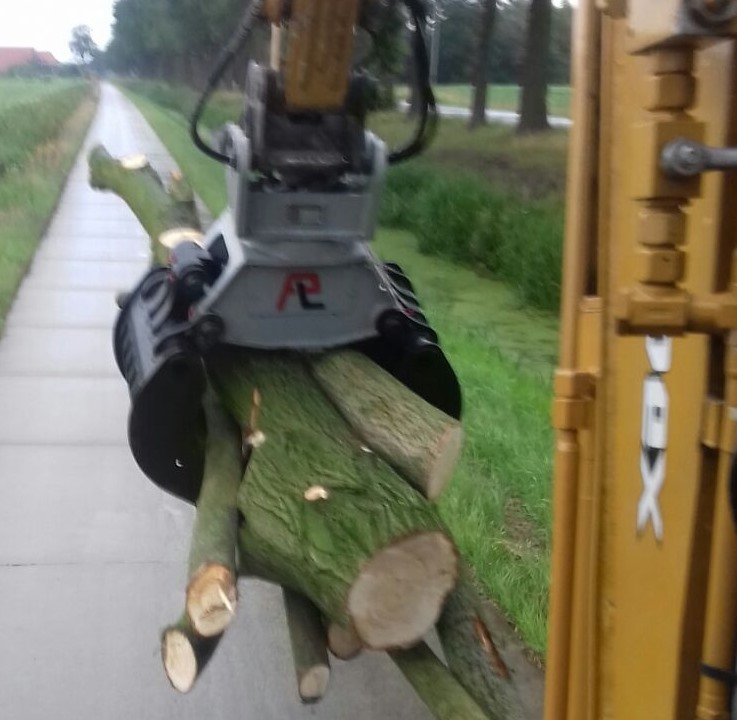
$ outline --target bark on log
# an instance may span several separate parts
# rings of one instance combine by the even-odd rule
[[[354,430],[365,441],[367,445],[431,500],[437,499],[451,478],[461,450],[462,430],[459,422],[449,417],[413,393],[365,356],[355,352],[345,351],[328,354],[312,362],[314,373],[321,386]]]
[[[93,188],[113,192],[125,200],[152,239],[152,252],[157,262],[166,262],[170,249],[183,240],[198,240],[202,238],[201,228],[191,188],[184,178],[179,174],[173,176],[168,190],[144,156],[116,161],[103,146],[96,146],[89,154],[90,183]]]
[[[434,509],[378,456],[364,452],[360,441],[314,380],[321,370],[311,370],[301,357],[224,351],[208,359],[210,374],[227,408],[250,434],[252,465],[238,492],[237,505],[246,520],[238,534],[238,573],[249,573],[290,588],[312,599],[334,629],[355,628],[359,644],[376,648],[410,647],[435,623],[458,575],[457,553]],[[516,718],[509,686],[494,672],[485,638],[482,603],[468,577],[450,598],[438,626],[452,675],[423,644],[408,651],[392,650],[392,657],[440,720]],[[146,161],[117,163],[100,147],[90,155],[93,185],[118,193],[129,205],[151,235],[156,256],[164,260],[168,251],[160,241],[177,235],[183,225],[199,228],[190,190],[179,177],[168,193]],[[233,469],[243,447],[232,426],[211,424],[208,468],[228,467],[226,475],[205,484],[198,523],[209,531],[196,530],[191,559],[193,571],[215,557],[214,565],[232,573],[233,487],[238,485]],[[171,683],[182,692],[188,691],[211,657],[221,636],[202,637],[186,616],[162,635],[162,655]],[[209,513],[223,517],[223,526],[204,519]],[[227,489],[221,499],[214,489],[221,481]],[[406,458],[393,467],[408,468]]]
[[[190,581],[187,590],[186,610],[195,630],[202,636],[214,636],[223,632],[233,619],[237,602],[236,581],[237,577],[236,556],[238,525],[237,493],[242,479],[244,465],[240,447],[240,429],[222,407],[214,392],[210,390],[205,394],[204,407],[207,427],[206,458],[202,485],[197,503],[197,510],[189,558]]]
[[[357,657],[363,651],[363,644],[354,629],[349,627],[348,628],[334,622],[329,624],[327,631],[328,648],[335,657],[344,661],[349,661]]]
[[[485,619],[484,601],[477,590],[470,569],[462,565],[458,584],[449,596],[438,624],[437,629],[450,671],[486,714],[489,720],[517,720],[521,718],[519,701],[508,670]]]
[[[434,509],[377,456],[365,453],[339,413],[317,386],[305,362],[297,355],[247,352],[223,348],[208,358],[209,373],[222,399],[242,426],[248,425],[252,416],[251,400],[256,390],[261,400],[257,431],[263,441],[252,450],[248,471],[239,491],[239,508],[245,519],[240,532],[240,550],[250,568],[265,568],[284,585],[309,597],[330,621],[353,626],[365,646],[375,649],[413,646],[437,620],[446,597],[456,582],[457,553]]]
[[[330,675],[330,667],[327,653],[325,632],[319,610],[305,596],[284,588],[283,594],[299,694],[304,703],[318,702],[326,693]]]
[[[425,642],[421,642],[416,646],[408,650],[393,651],[389,653],[395,663],[437,720],[490,720],[484,712],[441,662]]]
[[[189,692],[207,665],[219,643],[221,636],[205,638],[199,635],[191,625],[189,618],[185,615],[176,624],[165,629],[161,639],[161,655],[167,677],[174,688],[180,692],[185,693]]]

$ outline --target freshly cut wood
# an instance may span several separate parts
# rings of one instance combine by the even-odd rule
[[[233,619],[237,602],[236,580],[237,576],[236,557],[238,522],[237,496],[243,473],[243,460],[240,448],[240,429],[223,408],[213,391],[209,390],[204,397],[204,408],[207,428],[206,453],[203,480],[197,504],[197,510],[189,558],[190,581],[187,590],[186,609],[195,631],[204,636],[214,636],[223,632]]]
[[[437,626],[438,633],[449,668],[453,675],[491,720],[520,720],[521,716],[519,700],[508,669],[496,644],[486,619],[485,601],[476,589],[470,569],[462,565],[461,575],[457,586],[449,596]]]
[[[390,656],[434,716],[438,720],[491,720],[441,662],[425,642],[421,642],[411,649],[389,652]]]
[[[299,694],[304,703],[318,702],[326,693],[330,675],[330,668],[326,645],[326,638],[321,616],[319,611],[310,600],[298,593],[284,589],[283,594]]]
[[[192,626],[188,618],[184,616],[178,623],[163,630],[161,642],[161,654],[166,674],[172,686],[180,692],[185,693],[189,692],[213,655],[221,636],[206,638],[199,635]]]
[[[309,597],[330,621],[353,627],[365,647],[380,649],[411,646],[438,620],[445,598],[455,584],[458,563],[456,550],[433,507],[409,486],[379,457],[363,452],[360,441],[316,383],[302,356],[292,354],[259,353],[223,348],[208,357],[208,372],[225,403],[242,426],[249,422],[255,389],[260,397],[259,428],[263,443],[252,449],[248,471],[239,491],[238,506],[244,518],[240,533],[240,552],[249,571],[265,569],[265,576],[277,576],[280,583]]]
[[[98,145],[89,153],[90,183],[93,188],[113,192],[123,198],[132,210],[152,239],[152,251],[157,262],[166,262],[171,246],[176,243],[172,233],[176,232],[185,240],[201,237],[201,228],[191,188],[181,175],[173,176],[168,190],[144,156],[136,156],[135,161],[115,160],[104,147]],[[166,240],[166,246],[159,241],[163,235]]]
[[[354,351],[329,353],[311,362],[317,380],[351,426],[367,445],[431,500],[437,499],[451,478],[459,457],[462,441],[462,428],[458,421],[448,416],[416,395],[368,358]]]
[[[203,567],[194,576],[188,585],[186,595],[186,611],[196,631],[202,636],[211,637],[222,633],[230,624],[235,615],[237,602],[236,577],[225,567],[218,565],[208,565]]]
[[[363,645],[355,630],[350,627],[347,628],[337,623],[330,623],[327,630],[328,647],[331,653],[339,659],[346,661],[352,660],[360,654],[363,649]]]

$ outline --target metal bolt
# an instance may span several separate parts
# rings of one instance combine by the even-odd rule
[[[695,19],[703,24],[710,26],[722,24],[731,20],[737,17],[737,0],[687,0],[687,4]]]
[[[663,150],[661,158],[661,166],[666,175],[675,179],[685,179],[694,177],[705,171],[707,165],[704,146],[689,139],[678,139],[668,144]]]

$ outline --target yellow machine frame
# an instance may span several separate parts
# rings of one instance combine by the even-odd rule
[[[671,140],[686,138],[718,147],[737,146],[737,23],[728,17],[736,8],[731,0],[579,0],[574,41],[574,125],[571,137],[560,364],[555,380],[554,425],[557,430],[550,632],[546,679],[546,720],[730,720],[731,687],[708,669],[733,672],[737,648],[737,535],[728,502],[728,481],[737,444],[737,203],[735,175],[717,172],[684,181],[669,179],[661,169],[661,151]]]

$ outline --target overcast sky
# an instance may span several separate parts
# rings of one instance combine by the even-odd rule
[[[71,36],[72,28],[78,25],[89,25],[92,31],[93,38],[98,45],[104,48],[110,39],[114,0],[0,0],[0,47],[33,47],[40,51],[50,51],[61,61],[70,60],[71,56],[68,46]]]

